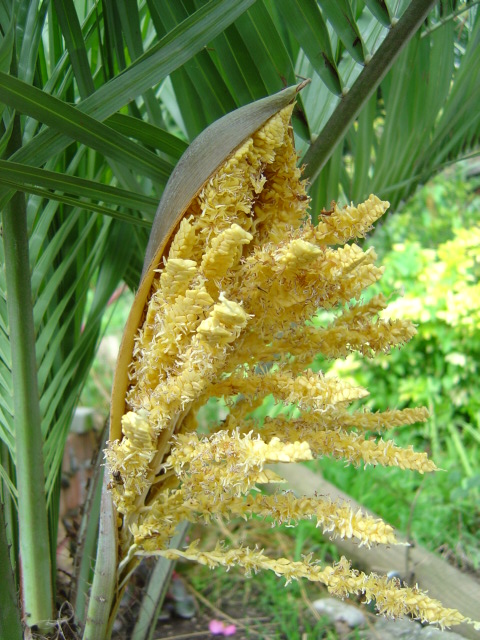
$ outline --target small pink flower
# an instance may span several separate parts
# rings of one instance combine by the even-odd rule
[[[223,633],[224,636],[231,636],[235,634],[236,632],[236,626],[232,624],[225,627]]]
[[[212,620],[211,620],[209,624],[209,628],[210,632],[214,635],[222,635],[224,632],[224,627],[225,629],[223,622],[214,619]]]
[[[236,633],[236,626],[232,624],[227,626],[221,621],[220,621],[214,619],[209,622],[209,628],[210,632],[214,635],[218,635],[231,636]]]

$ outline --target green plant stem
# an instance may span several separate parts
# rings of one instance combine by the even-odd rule
[[[104,427],[98,452],[95,460],[93,476],[90,481],[79,530],[77,537],[77,547],[75,555],[75,579],[72,586],[71,599],[74,606],[75,620],[80,626],[84,626],[85,620],[87,596],[92,572],[91,561],[95,553],[98,537],[98,527],[100,512],[102,492],[103,470],[102,464],[104,456],[104,450],[108,434],[108,421]]]
[[[19,538],[23,612],[24,620],[28,626],[36,625],[42,630],[46,629],[47,623],[53,615],[52,578],[45,492],[45,483],[42,450],[41,419],[37,383],[37,372],[35,352],[35,341],[30,276],[26,205],[24,194],[17,192],[2,212],[2,217],[7,299],[12,365],[17,483],[18,495]],[[20,146],[20,123],[17,115],[13,133],[7,151],[11,153]]]
[[[94,575],[83,638],[83,640],[105,640],[109,638],[111,631],[108,627],[110,613],[114,599],[117,574],[117,535],[116,518],[111,495],[107,488],[108,478],[104,473],[100,513],[99,535]]]
[[[432,7],[436,4],[436,0],[413,0],[399,21],[393,26],[383,42],[370,61],[365,67],[347,93],[343,97],[316,140],[310,147],[302,159],[302,164],[306,165],[303,176],[312,183],[318,176],[338,144],[346,133],[361,109],[373,93],[411,38],[422,24]]]
[[[458,9],[449,14],[441,19],[434,25],[429,28],[424,30],[421,36],[422,38],[427,37],[432,33],[446,24],[451,20],[453,20],[461,14],[471,10],[475,5],[480,4],[480,0],[473,0],[467,4],[463,5]]]

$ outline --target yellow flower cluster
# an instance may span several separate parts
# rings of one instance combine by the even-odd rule
[[[167,549],[179,521],[208,522],[214,517],[270,517],[274,523],[295,523],[304,518],[317,518],[317,526],[332,536],[355,538],[362,544],[396,543],[392,528],[381,521],[324,498],[297,498],[287,491],[264,495],[258,492],[257,484],[283,482],[266,464],[278,461],[295,463],[321,455],[340,456],[353,463],[392,465],[425,472],[436,468],[424,455],[380,439],[365,438],[364,431],[376,431],[427,419],[425,409],[394,410],[378,414],[348,411],[351,403],[368,395],[366,390],[310,370],[308,366],[317,352],[334,359],[355,350],[369,356],[409,340],[416,331],[407,320],[385,321],[378,316],[387,304],[381,295],[362,303],[362,291],[380,278],[383,270],[375,265],[375,253],[346,242],[364,235],[389,206],[373,195],[360,206],[334,207],[313,227],[307,214],[308,201],[294,149],[289,106],[272,117],[225,161],[191,202],[156,272],[141,325],[135,338],[121,439],[109,443],[106,456],[112,479],[110,487],[121,522],[120,543],[122,558],[149,553],[188,558],[213,566],[242,565],[248,572],[268,568],[290,580],[302,577],[321,581],[336,594],[364,593],[367,599],[376,598],[381,611],[390,614],[412,613],[419,618],[450,625],[461,619],[414,590],[399,589],[395,583],[353,571],[343,561],[335,567],[322,569],[308,558],[301,562],[267,558],[262,552],[243,549],[200,551],[196,541],[184,551]],[[223,398],[230,410],[225,424],[202,437],[197,432],[196,412],[212,397]],[[284,415],[259,425],[250,414],[271,393],[278,403],[296,406],[299,417],[289,421]],[[336,316],[329,327],[319,328],[309,322],[319,309],[335,310]]]
[[[463,616],[457,610],[443,607],[439,601],[430,598],[416,587],[404,587],[397,578],[390,579],[373,573],[367,574],[353,569],[345,556],[336,564],[323,569],[308,556],[299,561],[291,561],[285,558],[275,559],[266,556],[262,550],[243,548],[225,550],[221,544],[217,544],[216,548],[210,552],[198,550],[198,540],[183,550],[162,550],[154,553],[172,560],[182,558],[195,561],[212,569],[221,566],[228,570],[235,566],[243,567],[247,575],[263,570],[272,570],[276,575],[285,577],[287,584],[293,580],[303,578],[324,584],[333,595],[343,598],[351,594],[362,595],[367,603],[375,601],[379,613],[393,617],[409,616],[422,622],[437,622],[442,628],[473,621]],[[475,622],[475,628],[480,628]]]

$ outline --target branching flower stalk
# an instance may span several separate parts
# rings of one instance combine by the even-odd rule
[[[307,498],[280,491],[264,496],[257,485],[284,481],[266,465],[280,461],[294,463],[329,455],[352,463],[395,466],[424,473],[436,470],[426,454],[398,447],[392,441],[365,435],[428,419],[425,408],[381,412],[349,411],[349,404],[368,395],[365,389],[309,369],[316,353],[333,360],[356,350],[369,357],[407,342],[416,332],[410,321],[381,319],[386,303],[382,295],[363,302],[361,294],[381,277],[383,269],[375,265],[375,253],[354,244],[389,207],[374,195],[358,206],[337,207],[321,215],[317,227],[311,224],[308,212],[309,200],[297,161],[290,121],[293,105],[286,103],[229,154],[190,201],[151,272],[145,305],[141,310],[128,367],[127,393],[122,402],[121,435],[113,429],[106,455],[111,478],[110,488],[119,518],[119,549],[121,566],[126,571],[133,556],[158,555],[173,559],[183,557],[214,567],[241,566],[248,573],[268,568],[288,581],[301,578],[322,582],[335,595],[363,594],[367,602],[375,599],[378,611],[391,616],[408,615],[446,627],[466,620],[458,611],[444,608],[419,590],[374,574],[366,575],[353,570],[344,558],[332,567],[322,567],[310,557],[294,562],[285,558],[269,558],[258,548],[227,549],[222,543],[212,550],[202,550],[197,539],[181,550],[167,548],[179,522],[207,523],[215,519],[269,517],[273,523],[295,523],[304,518],[315,518],[319,528],[332,537],[354,538],[362,545],[397,543],[392,528],[382,521],[322,497]],[[197,433],[197,412],[211,398],[223,398],[229,410],[227,420],[204,435]],[[296,407],[296,418],[279,415],[260,424],[251,413],[269,395],[287,407]],[[335,319],[323,329],[312,322],[319,309],[335,312]]]

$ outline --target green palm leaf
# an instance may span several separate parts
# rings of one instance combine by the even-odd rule
[[[157,206],[157,201],[151,197],[136,193],[132,193],[121,188],[99,182],[62,173],[40,169],[10,161],[0,160],[0,183],[8,184],[19,190],[29,192],[30,188],[40,187],[46,190],[58,191],[75,196],[77,198],[88,198],[96,202],[102,202],[144,212],[152,220]],[[126,218],[132,222],[132,214]],[[108,214],[104,211],[102,212],[108,215],[115,215],[115,213]],[[49,196],[55,198],[52,192]]]
[[[77,108],[88,116],[90,115],[100,122],[115,113],[131,100],[159,82],[203,47],[204,43],[221,31],[252,4],[254,0],[242,0],[235,2],[231,0],[211,0],[163,38],[124,72],[105,84],[89,97],[79,102]],[[52,156],[66,148],[71,141],[65,134],[47,130],[41,132],[25,146],[12,156],[12,160],[37,166],[41,165]],[[7,201],[12,192],[3,190],[0,193],[2,204]],[[111,136],[103,136],[104,141],[107,145],[112,142]],[[21,93],[18,98],[23,104]],[[25,102],[31,103],[26,95]],[[66,117],[67,124],[70,119]]]
[[[350,4],[347,0],[339,0],[333,3],[326,0],[320,0],[319,3],[328,20],[331,24],[339,38],[349,53],[356,62],[363,64],[367,55],[360,31],[359,29]]]

